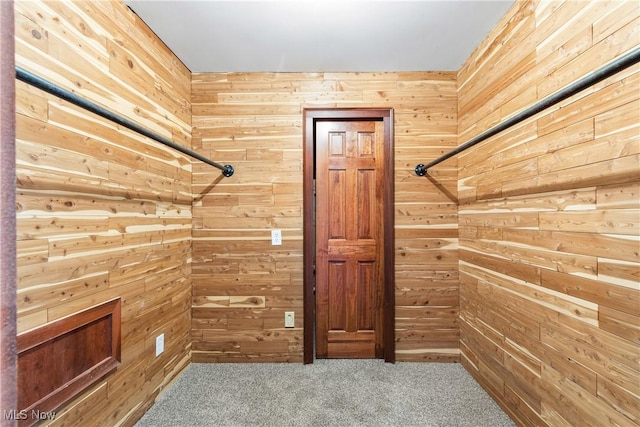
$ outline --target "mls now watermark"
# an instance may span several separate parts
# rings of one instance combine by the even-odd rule
[[[42,411],[34,409],[35,410],[4,410],[3,415],[5,420],[25,420],[29,419],[34,420],[51,420],[55,419],[56,413],[55,411]]]

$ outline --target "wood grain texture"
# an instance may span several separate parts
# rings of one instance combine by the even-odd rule
[[[640,300],[640,234],[638,192],[640,181],[640,72],[637,64],[552,107],[458,156],[459,173],[460,275],[460,344],[463,364],[519,425],[639,425],[640,344],[638,340]],[[639,45],[637,2],[557,2],[518,2],[474,52],[458,73],[459,144]]]
[[[416,161],[430,161],[455,146],[457,129],[455,72],[408,72],[404,73],[214,73],[192,74],[193,147],[206,156],[232,158],[237,174],[222,181],[209,169],[194,163],[193,188],[196,199],[193,210],[193,268],[194,316],[192,331],[194,361],[302,361],[302,284],[303,280],[302,203],[302,108],[394,108],[395,214],[396,246],[396,309],[405,311],[396,316],[396,360],[426,360],[459,361],[457,315],[457,226],[455,160],[440,172],[443,181],[436,183],[417,178],[413,171]],[[199,307],[201,297],[215,298],[247,295],[265,298],[265,307]],[[283,246],[270,246],[270,229],[282,229]],[[296,329],[284,329],[284,311],[295,311]]]
[[[52,425],[132,425],[153,402],[160,391],[190,362],[191,255],[191,162],[189,158],[23,83],[16,82],[17,165],[18,331],[22,332],[45,325],[118,297],[122,302],[121,366],[58,410]],[[81,2],[15,1],[16,64],[185,146],[191,146],[190,73],[122,2]],[[155,358],[155,336],[165,333],[165,353]]]
[[[0,398],[0,408],[17,409],[17,379],[16,324],[16,275],[17,257],[15,205],[15,132],[16,101],[14,69],[15,56],[14,51],[15,44],[14,29],[14,1],[5,1],[0,3],[0,60],[0,97],[3,101],[3,106],[0,112],[0,143],[3,147],[0,151],[0,215],[0,320]],[[13,425],[16,421],[6,421]]]
[[[315,216],[317,248],[315,257],[316,285],[316,358],[382,358],[384,349],[383,328],[385,294],[383,285],[385,274],[383,194],[386,180],[384,165],[385,152],[384,127],[383,122],[316,122],[316,212]]]
[[[121,358],[121,301],[117,299],[20,334],[17,339],[18,361],[18,376],[27,386],[18,387],[18,408],[29,415],[19,425],[33,425],[38,419],[33,414],[51,412],[73,398],[117,368]]]
[[[237,174],[226,180],[216,171],[17,81],[16,86],[17,164],[18,330],[30,330],[115,298],[122,298],[122,366],[59,410],[53,425],[130,425],[143,414],[164,387],[190,362],[302,362],[302,108],[394,108],[395,131],[396,357],[399,361],[460,361],[520,425],[638,425],[640,289],[638,285],[640,229],[639,66],[631,67],[439,166],[423,179],[412,173],[417,160],[425,163],[638,45],[638,2],[597,1],[518,2],[457,72],[323,73],[225,73],[191,74],[121,2],[16,1],[16,63],[213,159],[233,162]],[[153,339],[165,332],[166,352],[156,359]],[[282,229],[283,246],[270,245],[270,229]],[[295,328],[284,329],[284,311],[296,312]]]

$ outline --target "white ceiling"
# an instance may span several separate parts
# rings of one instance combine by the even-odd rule
[[[404,0],[386,1],[364,0],[264,0],[260,1],[222,0],[124,0],[133,9],[183,62],[193,72],[361,72],[458,70],[466,59],[512,5],[515,0]]]

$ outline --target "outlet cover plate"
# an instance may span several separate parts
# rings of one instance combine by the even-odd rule
[[[291,311],[286,311],[285,314],[285,328],[294,328],[295,326],[295,312]]]
[[[271,230],[272,245],[282,245],[282,235],[281,230],[277,229],[273,229],[275,230]]]
[[[164,351],[164,334],[160,334],[160,335],[156,337],[156,357],[163,353]]]

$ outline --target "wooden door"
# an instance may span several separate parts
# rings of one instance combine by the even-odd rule
[[[316,125],[316,357],[321,358],[383,358],[384,246],[384,211],[383,207],[384,169],[384,127],[382,121],[318,121]]]

